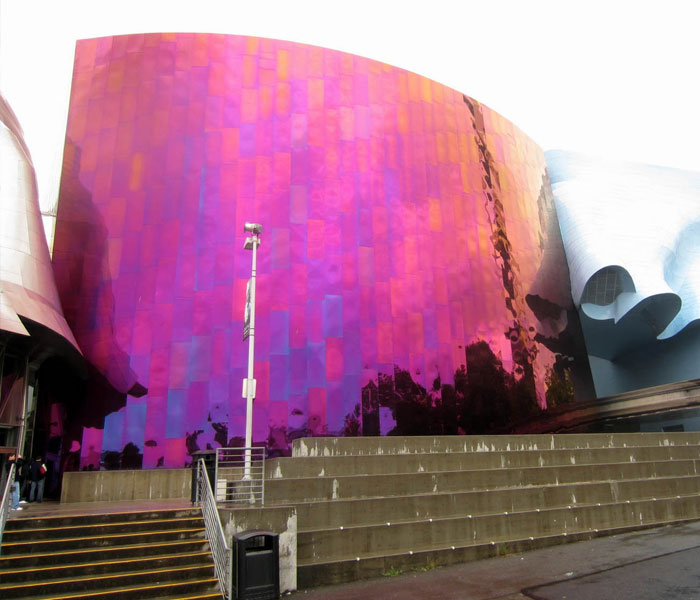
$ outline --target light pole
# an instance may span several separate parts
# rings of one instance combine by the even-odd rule
[[[254,375],[255,302],[257,247],[261,244],[259,236],[263,228],[260,224],[252,223],[245,223],[244,232],[252,234],[245,239],[244,249],[252,250],[252,262],[251,277],[248,283],[244,320],[243,341],[248,337],[249,343],[247,378],[243,379],[243,397],[247,399],[246,417],[245,456],[244,479],[250,479],[251,469],[252,430],[253,410],[253,404],[256,393],[256,382]]]

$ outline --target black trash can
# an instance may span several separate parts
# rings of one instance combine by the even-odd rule
[[[216,493],[216,483],[215,479],[216,465],[216,450],[199,450],[192,453],[191,457],[192,459],[191,497],[191,501],[193,504],[197,502],[198,498],[197,481],[198,466],[200,459],[204,459],[206,469],[213,492]]]
[[[280,587],[279,580],[279,534],[255,530],[239,532],[233,536],[232,551],[232,597],[236,600],[278,600]]]

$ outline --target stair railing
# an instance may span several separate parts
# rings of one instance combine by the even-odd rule
[[[2,537],[7,519],[9,514],[10,507],[11,493],[12,486],[15,478],[15,464],[12,464],[3,491],[2,500],[0,506],[0,552],[1,554],[2,542]]]
[[[197,472],[198,499],[201,507],[205,526],[206,536],[209,542],[214,560],[216,574],[218,578],[224,600],[230,600],[231,586],[232,552],[226,541],[217,507],[216,500],[212,489],[204,460],[200,459],[198,463]]]
[[[265,460],[266,456],[266,447],[255,447],[247,448],[241,447],[239,448],[217,448],[216,453],[215,486],[215,495],[217,502],[264,505]]]

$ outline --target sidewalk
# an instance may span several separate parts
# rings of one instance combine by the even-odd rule
[[[540,600],[686,600],[700,597],[700,521],[585,541],[500,558],[496,558],[425,572],[411,573],[298,592],[291,595],[289,600],[511,600],[533,598]]]

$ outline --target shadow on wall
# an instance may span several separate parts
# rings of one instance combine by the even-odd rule
[[[57,226],[54,247],[53,262],[56,281],[65,316],[88,362],[88,379],[82,386],[74,381],[67,385],[67,375],[49,363],[40,375],[47,399],[54,395],[67,409],[69,418],[62,447],[68,450],[83,439],[84,428],[103,430],[106,416],[119,410],[126,405],[128,395],[141,398],[148,390],[138,382],[136,375],[129,365],[129,357],[114,338],[115,322],[107,229],[103,217],[93,204],[91,194],[79,180],[81,150],[68,138],[65,143],[60,202],[56,222],[69,222],[70,226]],[[118,461],[121,468],[131,468],[140,463],[141,450],[129,441]],[[61,471],[79,469],[79,454],[76,461],[61,460]],[[108,468],[114,464],[113,456],[102,456],[103,465]],[[100,322],[107,324],[99,329],[93,325]],[[112,333],[106,338],[102,335],[105,331]]]
[[[114,299],[108,241],[107,237],[108,231],[103,217],[93,204],[91,194],[79,181],[80,163],[80,149],[67,137],[64,154],[64,165],[61,182],[61,202],[58,209],[57,222],[69,222],[70,226],[57,226],[54,247],[54,269],[65,316],[87,358],[119,393],[140,397],[148,391],[137,381],[137,376],[129,365],[129,356],[119,345],[113,334],[115,328]],[[105,330],[113,333],[107,338],[97,336],[96,331],[102,334]],[[98,329],[96,323],[103,323]]]

